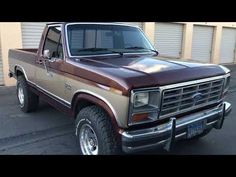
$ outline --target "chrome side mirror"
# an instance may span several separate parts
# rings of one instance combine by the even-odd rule
[[[43,57],[46,59],[50,59],[50,51],[47,49],[43,51]]]

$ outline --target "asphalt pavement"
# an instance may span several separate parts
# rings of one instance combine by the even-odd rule
[[[21,155],[77,155],[78,153],[76,138],[74,134],[74,120],[53,108],[46,103],[41,101],[37,112],[27,114],[22,112],[21,111],[18,105],[16,94],[15,87],[0,87],[0,154]],[[231,69],[231,80],[230,91],[226,99],[226,100],[232,104],[232,111],[225,121],[223,128],[220,130],[215,130],[215,129],[206,136],[198,140],[176,142],[171,152],[167,152],[160,148],[146,152],[141,152],[136,154],[163,154],[186,155],[223,155],[236,154],[236,107],[236,65],[226,66]]]

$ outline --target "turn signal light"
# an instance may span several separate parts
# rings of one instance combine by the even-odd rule
[[[148,113],[144,113],[140,114],[136,114],[132,116],[132,122],[137,123],[137,122],[141,122],[149,120],[148,115]]]

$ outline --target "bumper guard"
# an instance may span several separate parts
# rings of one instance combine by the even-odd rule
[[[162,145],[165,150],[169,151],[173,145],[176,140],[187,138],[187,129],[188,125],[201,121],[204,122],[204,130],[212,128],[221,129],[223,125],[226,116],[230,113],[231,109],[231,104],[227,102],[223,102],[223,103],[214,108],[213,108],[192,114],[176,119],[175,117],[171,118],[169,122],[159,125],[155,127],[138,130],[128,131],[124,131],[122,134],[122,147],[123,151],[128,153],[132,152],[141,151],[154,148],[154,147]]]

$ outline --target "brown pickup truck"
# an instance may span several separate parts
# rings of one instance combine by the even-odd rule
[[[141,29],[137,27],[118,23],[50,23],[46,25],[38,49],[13,49],[9,51],[9,76],[17,79],[17,95],[21,109],[25,112],[35,111],[38,105],[39,98],[45,100],[57,109],[64,112],[75,119],[75,133],[79,143],[78,147],[81,153],[87,155],[128,153],[147,150],[161,146],[169,151],[174,142],[183,139],[199,138],[209,133],[213,128],[221,129],[225,118],[231,110],[231,104],[224,101],[230,83],[230,71],[222,65],[204,64],[171,59],[164,59],[158,56],[158,53],[145,36]]]

